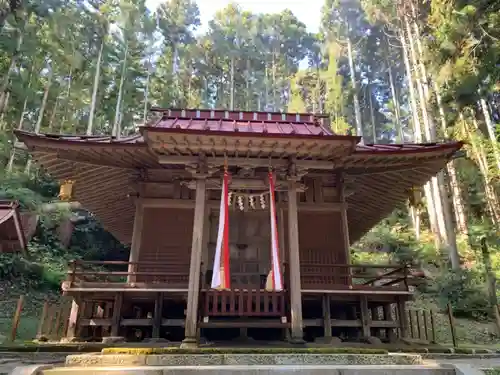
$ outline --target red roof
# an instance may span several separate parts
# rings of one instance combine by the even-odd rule
[[[393,144],[358,144],[354,154],[386,153],[393,153],[397,154],[417,152],[429,152],[441,150],[448,148],[459,148],[463,146],[463,142],[457,141],[451,141],[453,142],[435,143],[415,143]]]
[[[356,141],[362,138],[345,135],[336,135],[330,128],[328,116],[320,114],[261,112],[187,109],[172,109],[152,108],[151,111],[161,114],[160,118],[154,119],[141,129],[190,133],[191,132],[205,134],[233,134],[238,133],[242,136],[273,136],[277,137],[318,138],[324,137],[337,139],[350,138]],[[85,136],[50,134],[36,134],[17,130],[16,134],[21,140],[30,137],[43,138],[61,143],[84,143],[88,145],[98,145],[107,144],[119,146],[138,145],[146,146],[142,134],[138,133],[118,138],[107,136]],[[449,142],[445,143],[430,143],[380,144],[357,144],[352,155],[361,154],[400,154],[430,152],[450,148],[458,148],[462,147],[462,142]]]
[[[199,110],[180,110],[158,109],[154,108],[153,111],[162,113],[161,119],[149,126],[154,128],[188,130],[195,131],[234,132],[257,134],[311,136],[330,136],[334,134],[329,127],[327,116],[311,114],[300,114],[257,112],[233,111]]]

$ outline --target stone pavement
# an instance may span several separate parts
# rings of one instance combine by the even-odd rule
[[[434,359],[432,360],[428,359],[424,361],[425,364],[434,365],[438,364],[439,365],[449,364],[458,365],[468,365],[474,368],[480,369],[484,369],[499,368],[500,370],[500,357],[495,358],[482,358],[460,359]]]

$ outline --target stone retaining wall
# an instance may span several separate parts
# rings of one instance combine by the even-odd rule
[[[352,354],[161,354],[157,355],[101,354],[68,355],[65,365],[75,367],[102,366],[245,366],[268,365],[390,365],[418,365],[423,363],[421,356],[416,354],[376,354],[372,355]]]
[[[64,364],[66,358],[69,353],[10,353],[0,352],[0,375],[7,375],[16,367],[29,365],[42,364]]]

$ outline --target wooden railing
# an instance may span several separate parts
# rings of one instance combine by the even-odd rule
[[[307,263],[309,264],[301,264],[301,279],[302,289],[371,289],[375,288],[386,289],[395,289],[408,290],[409,267],[405,265],[367,265],[363,264],[353,265],[341,264],[331,265]]]
[[[286,316],[285,295],[284,291],[279,292],[260,290],[259,289],[253,290],[235,289],[233,290],[207,290],[202,293],[203,303],[203,308],[202,315],[206,317],[226,316],[255,317],[282,317]]]
[[[189,280],[189,266],[179,264],[179,272],[163,271],[167,266],[171,268],[172,263],[164,264],[157,262],[139,262],[117,261],[71,261],[67,277],[67,282],[66,286],[69,288],[76,285],[83,285],[87,283],[100,284],[138,283],[151,284],[167,284],[171,286],[187,287]]]
[[[187,288],[189,283],[189,264],[181,263],[148,262],[108,261],[73,261],[70,265],[65,286],[67,288],[100,284],[104,287],[120,284],[127,285],[134,283],[140,288],[140,285],[163,284],[170,287],[179,288]],[[342,264],[332,265],[317,263],[302,263],[301,267],[301,286],[303,290],[340,290],[344,289],[367,290],[401,290],[408,291],[408,280],[411,275],[409,268],[403,265],[352,265]],[[237,285],[233,293],[240,294],[245,301],[248,289],[252,289],[252,302],[257,298],[265,298],[267,292],[257,293],[257,289],[262,289],[263,285]],[[206,298],[233,298],[232,296],[216,291],[209,291]],[[216,304],[221,306],[221,313],[231,312],[231,304],[223,305],[221,300]],[[201,275],[201,281],[200,289],[209,289],[208,282],[206,275]],[[260,304],[251,302],[255,309],[262,307],[263,312],[269,311],[262,299]],[[288,284],[288,268],[285,264],[284,271],[286,287]],[[244,307],[238,307],[240,310],[234,314],[242,313]]]

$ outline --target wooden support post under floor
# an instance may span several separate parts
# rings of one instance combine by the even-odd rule
[[[367,338],[371,336],[370,323],[370,318],[368,306],[368,301],[366,296],[362,295],[361,297],[360,295],[360,310],[361,314],[362,332],[362,336],[363,338]]]
[[[408,336],[408,324],[406,316],[407,316],[406,304],[404,300],[400,298],[398,298],[398,303],[397,307],[398,317],[400,329],[400,338],[407,338]]]
[[[71,308],[68,320],[68,327],[64,341],[77,341],[79,334],[79,326],[78,322],[80,317],[80,314],[83,309],[81,309],[82,302],[74,298],[72,302]]]
[[[163,296],[164,298],[163,293],[159,292],[156,296],[154,308],[152,338],[155,339],[159,339],[160,337],[160,333],[162,320],[163,306],[163,300],[164,302]]]
[[[324,329],[324,337],[327,338],[331,338],[332,336],[332,323],[331,314],[330,297],[327,293],[326,295],[323,295],[323,311],[324,325],[323,323]]]
[[[392,308],[391,304],[384,304],[383,307],[383,312],[384,320],[392,322],[394,321],[392,312]],[[387,337],[390,343],[395,342],[396,338],[395,331],[391,328],[386,330],[387,334]]]
[[[112,319],[111,332],[111,337],[118,337],[120,332],[120,328],[121,314],[123,302],[123,293],[117,293],[115,297],[115,301],[114,302]]]

